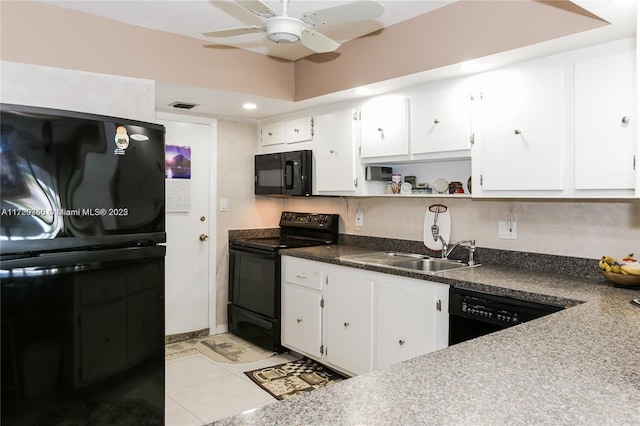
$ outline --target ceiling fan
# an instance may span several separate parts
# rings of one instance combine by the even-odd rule
[[[267,38],[272,41],[279,44],[295,43],[299,42],[306,47],[316,53],[324,53],[334,51],[342,44],[314,30],[313,28],[328,25],[340,24],[376,18],[380,16],[384,10],[384,6],[376,1],[358,1],[335,7],[306,12],[298,19],[287,15],[288,9],[288,0],[283,0],[282,16],[259,0],[233,0],[239,5],[259,17],[264,19],[262,26],[255,25],[204,32],[203,36],[218,38],[234,36],[252,33],[266,32]]]

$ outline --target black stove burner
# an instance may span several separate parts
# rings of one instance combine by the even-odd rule
[[[338,233],[338,226],[339,216],[332,214],[321,214],[303,213],[283,212],[280,221],[280,237],[236,239],[229,242],[235,249],[244,247],[259,250],[272,251],[276,251],[286,248],[297,248],[314,246],[337,243]]]

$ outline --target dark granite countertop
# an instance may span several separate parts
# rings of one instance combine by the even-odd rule
[[[474,424],[635,425],[640,424],[640,308],[631,304],[630,299],[640,297],[639,289],[617,288],[603,278],[562,274],[563,265],[549,272],[488,263],[481,266],[430,275],[364,266],[360,268],[446,283],[459,287],[518,297],[530,300],[572,306],[560,312],[404,362],[238,416],[223,420],[219,424],[304,425]],[[337,245],[285,250],[281,254],[358,268],[339,261],[339,256],[371,252],[379,250],[348,245]]]

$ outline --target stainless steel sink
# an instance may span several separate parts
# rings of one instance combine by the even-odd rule
[[[416,254],[397,252],[376,252],[371,254],[343,256],[339,259],[341,260],[354,263],[364,264],[391,265],[395,263],[411,260],[422,259],[424,256]]]
[[[397,252],[376,252],[371,254],[341,256],[340,261],[348,263],[360,264],[384,267],[394,269],[399,269],[427,273],[435,273],[450,270],[480,266],[476,264],[472,265],[456,260],[442,259],[430,257],[418,254]]]
[[[459,261],[431,258],[423,258],[423,259],[403,261],[394,264],[393,266],[400,268],[426,272],[438,272],[448,270],[461,268],[471,266]]]

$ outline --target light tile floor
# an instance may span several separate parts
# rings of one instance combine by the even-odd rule
[[[251,363],[227,363],[217,362],[199,354],[167,361],[165,371],[165,426],[189,426],[202,425],[278,401],[251,381],[243,372],[272,366],[299,359],[300,355],[284,353]]]

